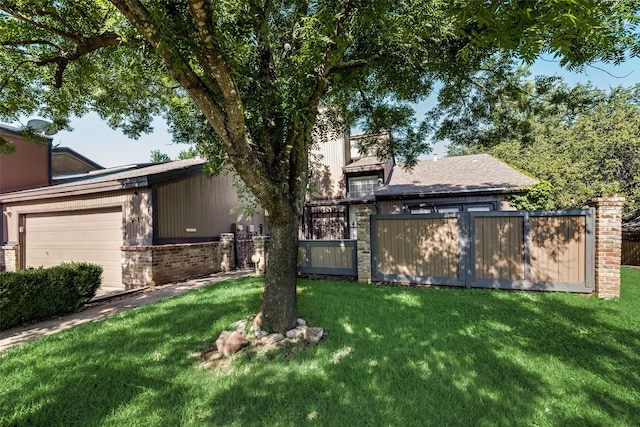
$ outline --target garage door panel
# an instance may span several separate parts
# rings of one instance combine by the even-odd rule
[[[26,220],[25,253],[26,257],[25,261],[26,267],[48,267],[57,265],[63,262],[86,262],[98,264],[103,267],[102,287],[122,287],[120,248],[122,244],[122,213],[120,209],[112,209],[103,211],[68,212],[55,214],[39,214],[27,215]]]

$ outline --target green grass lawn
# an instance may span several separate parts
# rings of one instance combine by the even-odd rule
[[[566,426],[570,425],[615,426],[640,425],[640,271],[622,269],[622,297],[618,302],[570,294],[388,287],[339,282],[302,280],[299,287],[299,314],[312,325],[325,327],[330,333],[320,345],[261,355],[250,351],[234,358],[230,366],[203,370],[193,354],[208,346],[234,321],[259,311],[262,280],[250,278],[228,281],[57,334],[0,353],[0,425],[119,425],[159,426],[198,425],[381,425]]]

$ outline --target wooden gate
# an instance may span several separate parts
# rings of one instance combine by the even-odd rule
[[[575,292],[590,292],[594,290],[594,257],[595,237],[593,231],[594,212],[590,210],[568,210],[566,211],[540,212],[510,211],[506,212],[467,212],[454,214],[404,215],[373,215],[371,223],[372,276],[373,281],[393,281],[441,285],[512,289],[553,290]]]
[[[305,274],[339,275],[344,276],[357,276],[357,240],[300,240],[298,250],[298,272]]]

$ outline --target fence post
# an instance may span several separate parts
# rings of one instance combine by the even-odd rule
[[[268,239],[268,236],[261,235],[253,236],[254,248],[254,254],[252,257],[252,261],[255,263],[256,273],[259,277],[265,275],[266,269],[266,260],[267,254],[266,247]]]
[[[595,290],[600,298],[616,298],[620,296],[621,239],[622,209],[625,199],[616,195],[604,195],[591,201],[591,205],[596,209],[595,228]]]
[[[234,243],[234,233],[221,233],[220,238],[221,252],[221,256],[220,265],[221,271],[226,272],[230,271],[235,268]]]
[[[371,283],[372,273],[371,242],[370,216],[372,212],[369,208],[359,209],[356,213],[357,227],[357,256],[358,278],[358,282],[365,283]]]

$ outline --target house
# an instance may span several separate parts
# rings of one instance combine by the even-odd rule
[[[411,214],[473,211],[494,211],[513,210],[505,198],[510,194],[521,193],[525,187],[536,185],[538,181],[516,170],[487,154],[479,154],[428,160],[421,160],[412,170],[407,170],[400,165],[394,168],[388,183],[375,191],[377,213],[384,214],[413,213]]]
[[[42,138],[37,141],[30,140],[17,128],[0,124],[0,137],[15,146],[15,151],[9,155],[0,155],[0,193],[49,185],[51,180],[51,138]]]
[[[222,245],[220,236],[233,230],[262,230],[267,218],[264,211],[259,211],[256,217],[240,222],[231,210],[241,204],[230,171],[210,179],[203,175],[204,160],[193,159],[157,164],[130,165],[105,169],[69,149],[56,151],[56,156],[67,156],[67,169],[55,167],[58,172],[74,172],[52,176],[50,159],[41,180],[0,195],[0,208],[3,227],[0,231],[0,269],[10,270],[55,265],[65,261],[84,261],[96,263],[104,267],[103,288],[116,289],[169,282],[220,271]],[[465,156],[421,161],[409,172],[391,158],[382,161],[370,156],[361,156],[356,150],[359,138],[343,134],[322,140],[311,155],[315,164],[309,183],[314,195],[305,205],[301,237],[309,239],[333,239],[356,238],[356,212],[366,208],[378,213],[421,213],[509,209],[505,196],[537,182],[487,155]],[[20,133],[11,129],[10,136],[15,139]]]
[[[104,169],[102,166],[72,149],[67,147],[53,147],[51,151],[51,161],[52,175],[56,176],[83,173],[96,170]]]
[[[38,141],[29,140],[18,128],[0,124],[0,139],[12,144],[15,148],[14,152],[9,155],[0,155],[0,194],[7,192],[49,185],[51,181],[51,163],[50,159],[51,139],[43,138]],[[0,244],[4,241],[1,237],[5,234],[6,226],[6,217],[0,217]],[[0,259],[0,268],[2,264]]]
[[[151,284],[160,284],[220,271],[220,235],[231,231],[232,224],[240,224],[256,230],[265,223],[264,211],[260,211],[254,218],[240,222],[230,210],[241,205],[230,173],[223,173],[210,179],[203,174],[204,159],[190,159],[180,161],[147,165],[133,165],[117,168],[96,170],[75,176],[74,180],[55,185],[39,187],[0,195],[0,204],[6,224],[3,236],[0,257],[6,270],[55,265],[65,261],[80,261],[93,262],[103,266],[103,290],[122,289]]]
[[[355,224],[356,212],[362,208],[375,208],[375,198],[374,191],[388,181],[395,164],[394,159],[380,160],[372,156],[361,156],[357,149],[360,136],[350,137],[348,133],[333,139],[327,138],[319,143],[311,153],[312,163],[312,171],[310,179],[311,196],[305,205],[301,233],[302,239],[340,239],[355,238]]]
[[[314,168],[310,181],[316,193],[306,202],[301,233],[302,239],[339,239],[356,238],[356,212],[364,207],[380,214],[461,212],[466,211],[496,211],[512,209],[507,202],[507,195],[522,193],[527,186],[535,185],[538,181],[512,168],[487,154],[471,155],[419,161],[411,170],[405,170],[402,164],[396,165],[394,159],[382,161],[370,156],[357,157],[354,149],[360,137],[355,137],[347,144],[348,136],[331,140],[324,140],[315,150],[311,157],[325,161],[321,167]]]

